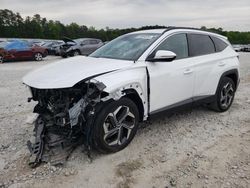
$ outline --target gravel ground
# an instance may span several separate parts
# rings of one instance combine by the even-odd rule
[[[22,84],[21,79],[25,74],[31,70],[54,61],[60,57],[47,57],[43,62],[19,62],[0,64],[0,109],[0,187],[107,187],[142,187],[146,188],[161,187],[242,187],[250,187],[250,70],[250,53],[240,53],[241,69],[241,82],[233,104],[229,111],[222,113],[216,113],[205,108],[199,107],[169,116],[155,118],[141,125],[135,138],[127,148],[120,152],[108,155],[93,153],[93,162],[89,161],[86,155],[81,147],[77,148],[64,166],[55,167],[48,164],[44,164],[35,169],[31,169],[27,163],[29,154],[26,146],[26,142],[32,134],[34,116],[31,111],[36,103],[27,103],[27,99],[30,95],[28,88]]]

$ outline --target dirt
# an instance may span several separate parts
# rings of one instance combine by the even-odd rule
[[[198,107],[173,114],[169,116],[163,115],[141,124],[136,136],[130,145],[122,151],[114,154],[104,155],[97,153],[92,153],[93,161],[89,160],[82,147],[76,149],[64,165],[55,167],[49,164],[43,164],[34,170],[28,166],[28,160],[29,153],[26,146],[26,142],[32,134],[33,127],[32,122],[34,118],[32,111],[35,103],[27,103],[27,99],[30,95],[28,88],[23,85],[21,79],[27,72],[59,59],[59,57],[49,57],[41,62],[19,62],[0,64],[0,71],[0,183],[0,187],[108,187],[143,187],[147,188],[170,187],[234,187],[245,188],[250,187],[250,70],[250,53],[240,53],[241,69],[241,82],[235,97],[235,101],[229,111],[222,113],[213,112],[204,107]]]

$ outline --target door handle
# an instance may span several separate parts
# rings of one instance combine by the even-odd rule
[[[194,71],[191,69],[187,69],[183,72],[185,76],[186,75],[193,73],[192,72]]]
[[[219,62],[219,64],[218,64],[220,67],[225,66],[225,63],[223,62]]]

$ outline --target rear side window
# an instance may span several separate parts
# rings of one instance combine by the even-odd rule
[[[96,40],[90,40],[90,44],[98,44],[98,41]]]
[[[215,53],[215,47],[213,42],[209,36],[208,35],[196,34],[188,34],[189,52],[191,57],[196,56],[204,55],[208,54]]]
[[[188,46],[187,41],[186,34],[176,34],[174,35],[169,37],[157,47],[156,51],[161,50],[166,50],[174,52],[177,56],[176,59],[188,58]]]
[[[216,37],[211,36],[212,39],[215,45],[216,51],[217,52],[223,51],[223,50],[229,45],[220,39]]]

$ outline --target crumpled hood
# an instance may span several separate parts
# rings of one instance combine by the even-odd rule
[[[66,44],[67,42],[76,43],[75,41],[67,37],[65,37],[62,39]]]
[[[43,67],[29,73],[23,77],[23,83],[31,87],[41,89],[49,89],[64,88],[68,88],[73,86],[77,83],[84,79],[102,74],[121,69],[134,65],[133,61],[119,60],[110,59],[102,58],[98,58],[79,56],[74,57],[58,61],[58,62],[43,66]]]

